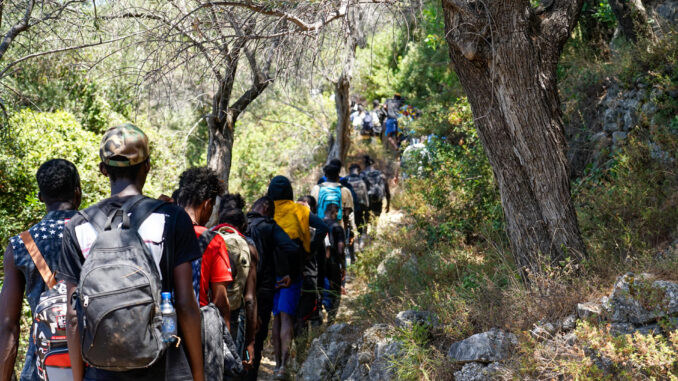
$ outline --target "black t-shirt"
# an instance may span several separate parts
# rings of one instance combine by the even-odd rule
[[[161,256],[173,254],[174,258],[167,258],[175,267],[182,264],[200,258],[202,254],[199,249],[192,222],[184,210],[176,205],[166,204],[160,207],[143,222],[139,229],[139,233],[149,248],[159,269],[162,279],[172,279],[165,266],[160,266]],[[62,244],[62,254],[57,269],[57,278],[74,284],[78,283],[82,267],[89,249],[96,238],[96,230],[79,214],[71,219],[64,229]],[[150,368],[124,372],[111,372],[88,367],[85,376],[86,380],[124,381],[129,380],[165,380],[166,368],[168,373],[185,373],[185,363],[174,361],[167,361],[162,357]],[[120,208],[129,197],[113,197],[102,201],[97,206],[107,215],[114,210]]]
[[[345,242],[345,234],[344,230],[338,222],[329,219],[325,219],[324,222],[329,227],[329,231],[328,235],[329,239],[330,255],[330,261],[339,264],[345,268],[346,266],[344,253],[339,253],[338,248],[338,242]]]

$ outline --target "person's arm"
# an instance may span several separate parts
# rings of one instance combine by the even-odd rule
[[[77,285],[70,281],[66,281],[67,289],[67,303],[66,326],[68,352],[71,363],[71,367],[74,381],[81,381],[84,377],[84,362],[81,353],[81,343],[80,334],[78,328],[78,323],[77,314],[71,302],[73,294],[76,290]]]
[[[174,277],[175,297],[178,321],[182,336],[182,340],[193,377],[194,381],[204,381],[203,356],[202,349],[201,326],[201,318],[200,313],[193,289],[192,282],[192,268],[190,262],[185,262],[175,267],[173,273]]]
[[[0,381],[9,381],[12,377],[17,353],[20,330],[20,320],[23,297],[25,282],[23,275],[15,266],[14,261],[14,253],[10,244],[5,251],[4,260],[4,281],[2,289],[0,293]]]
[[[246,367],[251,367],[253,363],[255,336],[257,329],[257,310],[256,287],[257,264],[259,256],[256,247],[249,243],[250,255],[250,266],[244,294],[244,302],[246,313],[246,324],[245,351],[248,355],[247,357],[243,352],[243,362]]]
[[[221,314],[225,322],[227,327],[230,332],[230,305],[227,292],[227,287],[230,282],[210,282],[211,298],[210,302],[212,302],[217,308]]]

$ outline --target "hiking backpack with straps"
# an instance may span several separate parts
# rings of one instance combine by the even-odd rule
[[[369,185],[369,189],[368,194],[370,203],[377,203],[382,202],[385,195],[385,186],[384,179],[382,173],[378,170],[373,169],[364,173],[364,177],[367,181]]]
[[[224,240],[228,248],[229,258],[232,270],[233,280],[227,287],[227,293],[231,312],[242,306],[243,296],[250,267],[251,259],[249,245],[243,235],[234,228],[229,226],[222,226],[217,231]]]
[[[369,206],[368,189],[364,179],[358,175],[350,174],[346,179],[353,189],[357,197],[356,204],[362,204],[366,206]]]
[[[49,267],[29,232],[25,231],[20,236],[36,267],[45,283],[47,290],[40,295],[39,301],[35,308],[32,329],[33,337],[36,347],[38,377],[42,380],[49,381],[64,381],[73,379],[66,338],[67,286],[64,282],[56,282],[54,274]]]
[[[147,217],[165,203],[138,195],[130,198],[118,209],[107,216],[96,204],[80,213],[97,230],[97,236],[82,267],[80,279],[73,300],[78,317],[78,325],[81,335],[82,358],[95,368],[113,371],[122,371],[150,367],[163,355],[167,345],[163,340],[161,328],[163,319],[160,310],[162,283],[166,288],[170,280],[162,279],[152,254],[138,233],[139,227]]]
[[[342,195],[341,186],[331,185],[327,183],[323,183],[319,185],[318,199],[318,203],[317,207],[318,215],[321,219],[325,219],[325,212],[329,204],[334,204],[338,205],[338,212],[337,219],[338,221],[342,220]]]

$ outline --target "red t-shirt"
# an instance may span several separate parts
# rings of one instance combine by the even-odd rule
[[[209,244],[202,257],[199,302],[201,307],[209,304],[208,291],[211,283],[226,282],[232,282],[233,280],[227,247],[226,243],[221,236],[217,234]],[[200,226],[193,226],[198,239],[207,228]]]

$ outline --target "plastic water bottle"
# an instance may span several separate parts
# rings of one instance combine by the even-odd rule
[[[172,304],[171,299],[171,292],[163,292],[161,295],[162,299],[161,304],[161,312],[163,320],[162,323],[162,330],[163,340],[170,343],[176,341],[177,329],[177,319],[176,312]]]

